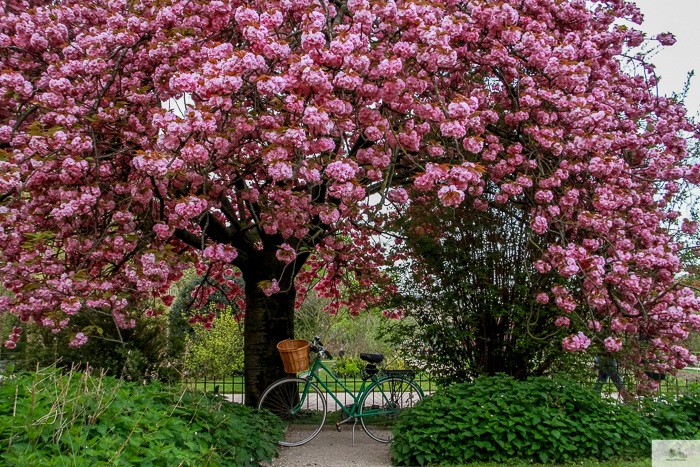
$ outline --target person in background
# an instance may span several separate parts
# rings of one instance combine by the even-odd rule
[[[622,379],[618,372],[617,365],[613,358],[606,354],[599,354],[595,359],[598,370],[598,376],[594,388],[596,391],[601,392],[603,387],[607,382],[609,378],[621,394],[624,389],[624,384]]]

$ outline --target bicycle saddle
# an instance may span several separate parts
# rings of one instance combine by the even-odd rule
[[[382,362],[384,358],[383,354],[378,353],[374,354],[367,354],[361,353],[360,355],[360,359],[366,361],[370,363],[377,363],[377,364]]]

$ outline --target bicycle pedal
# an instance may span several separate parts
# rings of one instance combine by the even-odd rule
[[[338,432],[341,432],[342,428],[339,423],[336,423],[336,427]]]

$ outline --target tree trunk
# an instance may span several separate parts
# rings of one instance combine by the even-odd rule
[[[260,397],[266,388],[275,381],[288,375],[284,371],[282,361],[276,346],[282,340],[294,338],[294,305],[296,292],[293,287],[287,293],[281,292],[267,297],[257,288],[257,278],[247,278],[244,272],[244,278],[246,282],[246,308],[244,326],[244,364],[245,386],[245,405],[257,407]]]

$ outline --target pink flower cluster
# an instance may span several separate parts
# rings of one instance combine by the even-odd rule
[[[16,346],[16,344],[20,339],[23,329],[24,328],[18,327],[12,327],[12,331],[7,340],[4,344],[6,348],[10,349],[14,349]]]
[[[197,314],[188,320],[189,325],[194,325],[200,323],[203,325],[204,329],[209,330],[213,329],[213,322],[216,317],[216,313],[212,312],[205,315],[201,314]]]
[[[590,338],[586,337],[581,331],[576,335],[572,335],[564,338],[563,343],[563,348],[568,351],[578,351],[583,352],[590,346],[591,342]]]
[[[276,251],[276,256],[278,260],[288,264],[295,260],[296,256],[296,252],[289,244],[283,243],[280,247],[280,249]]]
[[[88,337],[83,334],[85,333],[80,332],[76,334],[74,338],[70,341],[69,346],[75,348],[79,348],[87,342],[88,338]]]
[[[277,280],[275,279],[271,279],[273,280],[267,282],[262,288],[263,293],[268,297],[279,292],[280,288]]]
[[[618,338],[609,337],[604,340],[605,349],[609,352],[619,352],[622,348],[623,343],[622,339]]]
[[[401,319],[403,316],[403,310],[399,309],[394,311],[390,311],[385,309],[385,310],[381,311],[383,316],[393,320],[397,319]]]

